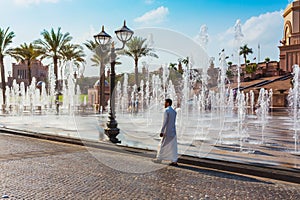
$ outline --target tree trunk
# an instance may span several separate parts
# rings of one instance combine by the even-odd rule
[[[137,86],[138,88],[138,59],[135,59],[135,83]]]
[[[55,78],[55,87],[56,97],[55,101],[56,107],[56,113],[58,116],[59,112],[59,96],[60,84],[58,78],[58,61],[57,57],[53,57],[54,70]]]
[[[28,69],[28,85],[30,86],[32,81],[31,70],[30,66]]]
[[[31,73],[31,64],[29,60],[27,64],[28,70],[28,86],[31,85],[32,78]]]
[[[53,57],[54,70],[54,74],[57,81],[58,79],[58,59],[55,57]]]
[[[105,67],[101,62],[100,69],[100,75],[99,90],[99,114],[100,112],[101,106],[103,111],[104,110],[106,105],[105,104],[105,75],[104,71]]]
[[[0,58],[0,62],[1,74],[2,90],[3,106],[2,104],[3,113],[5,112],[6,98],[6,87],[5,76],[5,72],[3,59],[4,59],[1,55]]]

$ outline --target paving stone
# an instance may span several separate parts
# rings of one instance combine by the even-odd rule
[[[300,199],[300,185],[263,178],[246,176],[241,174],[234,174],[202,168],[195,168],[184,165],[178,168],[160,164],[152,163],[150,158],[145,158],[133,154],[94,149],[88,149],[82,146],[71,145],[49,141],[10,135],[0,134],[0,195],[7,194],[10,199],[36,199],[40,200],[47,199],[136,199],[185,199],[189,200],[198,199],[208,200],[221,199]]]

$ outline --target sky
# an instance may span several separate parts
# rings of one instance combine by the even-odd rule
[[[241,33],[243,37],[240,40],[240,45],[246,44],[253,49],[253,54],[249,56],[249,61],[255,59],[257,62],[259,56],[261,62],[268,56],[272,60],[279,60],[279,52],[278,47],[283,36],[283,19],[282,15],[283,11],[291,0],[214,0],[133,0],[31,0],[0,0],[0,28],[5,28],[10,27],[10,30],[14,31],[16,36],[13,41],[11,47],[16,47],[24,42],[29,43],[41,37],[40,33],[44,30],[56,29],[61,26],[63,33],[69,32],[73,38],[73,42],[81,44],[88,40],[93,39],[93,35],[99,33],[102,25],[105,25],[105,31],[113,36],[115,30],[121,27],[125,19],[128,27],[137,33],[150,27],[169,30],[181,35],[198,44],[204,49],[208,56],[217,58],[221,50],[225,49],[226,54],[235,62],[234,58],[237,53],[235,41],[235,23],[240,20]],[[183,54],[174,56],[168,56],[162,53],[159,59],[155,61],[149,59],[144,61],[151,62],[162,63],[176,62],[176,56],[182,57],[189,56]],[[134,62],[129,59],[125,59],[122,66],[118,67],[117,72],[129,72],[133,71]],[[97,74],[97,68],[91,67],[91,63],[87,62],[85,69],[85,76],[91,76]],[[164,35],[164,40],[168,40],[169,44],[180,43],[182,37],[177,37],[173,40],[168,35]],[[11,70],[11,62],[15,61],[11,58],[6,58],[5,63],[7,71]],[[208,27],[205,32],[207,36],[205,42],[200,38],[204,34],[200,32],[201,27]],[[177,52],[171,44],[169,52]],[[91,55],[86,49],[87,59],[88,61]],[[181,45],[189,46],[189,42]],[[260,45],[260,51],[257,50]]]

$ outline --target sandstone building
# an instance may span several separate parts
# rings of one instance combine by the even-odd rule
[[[9,74],[8,81],[8,85],[11,86],[14,78],[19,85],[22,82],[24,82],[27,87],[29,83],[28,71],[28,67],[25,63],[19,62],[21,63],[13,63],[12,66],[12,74]],[[48,66],[44,66],[41,61],[37,60],[36,60],[32,62],[31,67],[31,77],[35,77],[37,83],[41,81],[43,82],[47,82],[48,76]]]
[[[283,37],[284,38],[280,41],[282,45],[279,47],[280,51],[280,68],[284,71],[288,72],[292,72],[292,66],[296,64],[300,65],[300,0],[295,0],[295,1],[288,5],[283,14],[284,22]]]

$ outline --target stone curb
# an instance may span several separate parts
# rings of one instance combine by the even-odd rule
[[[285,181],[295,183],[300,183],[300,170],[292,169],[285,169],[278,167],[270,167],[246,164],[221,160],[217,160],[209,158],[201,158],[185,155],[181,155],[178,160],[179,163],[190,165],[220,170],[237,173],[251,175]],[[17,135],[47,140],[65,143],[84,146],[101,149],[123,153],[128,153],[151,158],[155,158],[156,151],[144,149],[113,144],[109,142],[105,142],[99,141],[99,142],[83,139],[85,140],[80,139],[54,135],[42,133],[25,131],[1,127],[0,131],[9,134]]]

